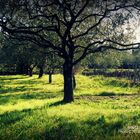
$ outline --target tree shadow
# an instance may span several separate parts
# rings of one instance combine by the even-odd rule
[[[3,80],[1,81],[6,80],[16,80],[20,79],[18,80],[30,78],[29,76],[24,76],[24,75],[21,77],[8,77],[11,75],[0,75],[0,80]],[[15,76],[15,75],[14,74],[14,76]]]
[[[32,89],[34,89],[30,87],[20,86],[18,87],[14,87],[16,88],[10,87],[5,87],[7,88],[1,87],[0,90],[0,94],[11,93],[20,92],[27,91]]]
[[[104,92],[99,93],[101,94],[95,95],[98,96],[117,96],[116,93],[112,92],[108,92],[104,91]]]
[[[121,93],[118,94],[114,92],[109,92],[106,91],[102,92],[99,94],[95,96],[125,96],[125,95],[129,96],[129,94]]]
[[[76,96],[75,99],[80,100],[78,99],[82,100],[80,99],[85,100],[92,101],[96,102],[97,100],[97,102],[105,100],[105,99],[110,100],[110,99],[113,100],[117,100],[121,98],[128,98],[132,97],[137,98],[139,96],[140,96],[139,94],[132,94],[118,93],[120,94],[113,92],[109,92],[106,91],[102,92],[96,95],[91,94],[87,94]]]
[[[67,103],[62,100],[63,101],[58,101],[49,105],[49,107],[52,107],[59,106],[67,104]]]
[[[32,91],[32,92],[31,94],[27,92],[23,94],[13,94],[2,96],[0,96],[0,105],[3,105],[7,103],[11,102],[11,103],[16,101],[16,102],[21,99],[26,100],[30,100],[34,99],[38,100],[51,99],[58,97],[61,97],[62,96],[62,92],[40,92]]]
[[[19,82],[18,80],[17,84],[19,84],[29,85],[29,84],[33,85],[36,84],[34,85],[42,83],[43,84],[45,82],[42,82],[37,79],[39,81],[36,81],[36,79],[30,79],[32,80],[27,80],[21,81]]]
[[[28,115],[32,115],[31,114],[33,110],[34,109],[24,109],[21,111],[17,111],[7,112],[3,114],[0,115],[0,123],[4,125],[5,128],[8,124],[9,125],[13,124],[19,121]]]
[[[100,116],[96,119],[90,118],[91,119],[87,118],[85,121],[81,120],[75,121],[63,116],[59,116],[59,118],[56,118],[57,127],[51,127],[51,129],[49,129],[49,125],[46,129],[45,136],[46,140],[49,139],[67,139],[68,135],[69,136],[69,140],[76,140],[77,136],[79,138],[77,139],[85,140],[83,139],[89,140],[94,138],[95,139],[104,139],[118,134],[119,130],[123,128],[124,123],[123,120],[121,121],[114,122],[108,123],[105,118],[104,116]]]
[[[100,139],[107,139],[116,136],[120,135],[119,130],[123,130],[121,129],[129,123],[128,119],[132,121],[130,122],[135,122],[139,119],[140,115],[133,116],[126,116],[124,115],[117,120],[115,121],[109,121],[108,123],[108,117],[104,116],[105,115],[95,114],[96,115],[90,114],[85,118],[78,119],[74,119],[68,116],[67,117],[63,115],[60,114],[59,116],[57,115],[53,117],[53,116],[47,118],[43,118],[47,121],[44,121],[45,125],[45,129],[41,130],[37,129],[36,131],[30,131],[31,129],[27,127],[26,128],[27,123],[23,122],[23,126],[19,126],[18,129],[20,131],[26,131],[22,128],[29,129],[25,132],[30,132],[32,139],[38,139],[41,137],[35,137],[41,135],[43,139],[47,139],[45,140],[51,139],[51,140],[55,139],[57,140],[61,139],[66,140],[69,136],[69,140],[74,140],[78,139],[82,140],[87,139],[85,140]],[[25,110],[5,113],[2,115],[0,115],[0,121],[2,128],[6,127],[10,127],[8,125],[16,124],[15,126],[20,124],[21,122],[19,124],[17,123],[26,117],[32,116],[31,115],[35,117],[35,120],[37,114],[33,114],[35,110],[39,110],[37,109],[23,109]],[[7,139],[13,139],[12,137],[13,135],[15,139],[15,135],[12,134],[15,134],[16,128],[10,128],[14,130],[15,130],[15,131],[10,131],[4,132]],[[21,135],[20,139],[29,139],[27,135]],[[35,125],[35,129],[40,122],[39,117],[38,120]],[[58,105],[61,105],[61,102],[57,102]],[[11,133],[10,135],[7,133]],[[115,116],[118,117],[120,116]]]
[[[119,87],[125,88],[130,87],[137,86],[135,85],[131,82],[126,81],[122,81],[114,79],[111,80],[109,80],[104,83],[104,85],[108,86]]]
[[[99,94],[95,96],[134,96],[139,94],[134,93],[136,94],[131,94],[121,93],[109,92],[106,91],[102,92]]]

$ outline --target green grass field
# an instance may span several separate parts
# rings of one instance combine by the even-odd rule
[[[60,75],[53,75],[53,84],[48,84],[47,76],[45,76],[41,79],[37,79],[37,75],[30,77],[17,75],[15,76],[0,76],[0,140],[68,140],[105,140],[126,140],[124,139],[131,140],[140,139],[140,92],[139,86],[134,86],[129,80],[125,79],[110,78],[106,78],[102,76],[89,76],[89,77],[78,75],[76,77],[77,83],[77,87],[75,91],[75,102],[67,104],[63,104],[61,101],[63,98],[63,77]]]

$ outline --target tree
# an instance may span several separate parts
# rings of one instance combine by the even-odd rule
[[[73,67],[77,64],[89,54],[91,53],[95,53],[109,49],[124,50],[131,49],[132,43],[126,44],[126,41],[121,37],[125,35],[123,28],[126,23],[133,14],[130,14],[140,10],[140,2],[136,0],[131,1],[125,0],[115,0],[111,1],[97,0],[90,1],[92,0],[54,0],[50,1],[40,0],[12,0],[8,1],[6,0],[2,0],[0,10],[1,16],[0,25],[5,33],[13,38],[21,40],[27,40],[43,48],[50,48],[56,54],[64,60],[63,66],[64,86],[64,102],[70,102],[74,100],[73,93]]]
[[[7,73],[25,74],[31,76],[32,76],[33,69],[37,66],[38,63],[40,63],[42,56],[43,52],[44,54],[44,49],[42,53],[41,51],[40,53],[41,49],[37,50],[37,47],[34,45],[30,43],[26,42],[20,42],[20,43],[16,40],[14,40],[14,41],[7,38],[3,38],[3,41],[0,42],[2,42],[1,45],[0,54],[1,52],[0,59],[0,63],[2,67],[3,65],[3,72],[9,74]],[[1,37],[2,39],[2,36]]]
[[[38,78],[42,78],[44,72],[44,68],[46,61],[46,57],[47,56],[43,55],[39,62],[37,66],[39,69],[39,73]]]
[[[104,52],[101,52],[97,54],[92,55],[92,54],[88,56],[86,60],[86,64],[89,68],[93,68],[95,69],[97,68],[102,69],[113,68],[117,68],[121,67],[121,66],[123,62],[124,55],[126,55],[129,53],[125,52],[120,52],[113,50],[114,51],[110,50],[108,50]]]
[[[135,84],[140,83],[140,49],[136,50],[133,50],[132,53],[132,57],[131,64],[134,70],[133,83]]]
[[[51,51],[50,50],[46,50],[46,53],[42,54],[42,59],[41,57],[40,61],[37,66],[39,69],[39,77],[37,78],[41,78],[42,77],[44,72],[46,72],[49,76],[49,83],[52,83],[52,76],[54,73],[56,69],[60,71],[61,67],[62,60]]]
[[[18,53],[15,53],[15,49],[16,50],[15,48],[17,48],[17,46],[13,46],[9,41],[9,39],[5,38],[1,33],[0,36],[1,40],[0,43],[1,41],[0,53],[0,57],[1,73],[4,74],[11,74],[15,73],[16,65],[15,65],[17,57],[17,55],[14,55]]]
[[[52,83],[52,76],[57,68],[58,70],[59,68],[59,72],[60,71],[62,64],[62,60],[55,55],[54,53],[50,52],[49,52],[46,59],[47,63],[46,61],[46,67],[47,73],[49,76],[49,83]]]

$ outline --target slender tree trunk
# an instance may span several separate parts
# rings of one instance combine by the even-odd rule
[[[28,65],[24,65],[23,70],[25,75],[29,75],[29,66]]]
[[[38,78],[41,78],[43,76],[44,70],[43,72],[43,67],[40,67],[39,70],[39,74]]]
[[[73,68],[72,63],[71,63],[68,61],[66,61],[63,66],[63,70],[64,82],[64,97],[63,101],[67,103],[70,102],[74,101],[73,92],[73,75],[72,70]]]
[[[49,84],[53,83],[52,82],[52,72],[50,70],[49,75]]]
[[[33,68],[29,68],[29,76],[32,77],[33,73]]]
[[[76,87],[76,81],[74,73],[73,75],[73,89],[77,88]]]

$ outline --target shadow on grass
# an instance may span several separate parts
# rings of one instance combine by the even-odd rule
[[[84,121],[70,121],[72,120],[65,117],[62,117],[56,118],[54,124],[57,124],[57,128],[56,126],[54,127],[52,126],[50,130],[48,125],[48,128],[46,129],[45,136],[46,140],[49,139],[62,139],[64,140],[68,138],[69,136],[69,140],[75,140],[79,139],[80,140],[85,140],[99,139],[104,139],[110,136],[114,136],[114,134],[117,134],[120,129],[123,128],[124,123],[123,122],[123,121],[114,122],[110,123],[107,123],[105,118],[104,116],[100,116],[96,119],[93,119],[91,118]]]
[[[28,76],[20,77],[7,77],[9,76],[6,77],[2,76],[4,77],[0,77],[0,81],[2,85],[1,86],[1,87],[6,84],[7,85],[13,83],[11,84],[23,85],[27,86],[25,85],[32,85],[30,86],[40,84],[44,84],[44,81],[41,81],[37,79],[39,78],[31,77],[26,77]],[[25,80],[22,80],[23,79]],[[9,80],[11,81],[8,81]]]
[[[45,83],[42,81],[38,81],[40,80],[36,78],[36,79],[27,80],[21,81],[19,82],[18,80],[17,84],[22,84],[27,85],[31,84],[30,85],[43,84]],[[36,80],[37,80],[37,81],[36,82]]]
[[[135,93],[136,94],[131,94],[121,93],[109,92],[103,91],[105,92],[102,92],[99,94],[95,96],[131,96],[140,95]]]
[[[5,88],[1,87],[0,90],[0,94],[11,93],[20,92],[27,91],[33,89],[34,89],[34,88],[22,86],[18,86],[20,87],[14,87],[16,88],[11,87],[7,87]],[[37,89],[36,88],[36,90],[37,90]]]
[[[0,136],[4,133],[4,137],[1,137],[2,140],[9,139],[35,139],[42,140],[40,139],[49,140],[47,139],[54,140],[58,140],[60,139],[65,140],[69,139],[70,140],[91,140],[96,139],[94,140],[104,139],[106,140],[112,137],[113,138],[119,135],[120,135],[119,130],[122,130],[123,127],[129,123],[129,119],[132,122],[139,120],[139,115],[138,115],[134,118],[123,115],[124,116],[115,121],[111,120],[108,123],[108,117],[103,115],[95,114],[93,117],[93,114],[88,114],[90,115],[85,118],[76,120],[72,118],[67,116],[67,117],[59,115],[52,116],[47,118],[46,115],[41,120],[43,119],[43,123],[45,123],[45,128],[42,130],[40,126],[40,118],[37,116],[39,112],[34,114],[34,112],[32,112],[36,109],[27,109],[20,111],[16,111],[0,115],[0,123],[2,123],[3,124],[1,129],[3,129],[4,127],[8,128],[9,131],[4,131],[5,129],[1,132]],[[24,120],[20,123],[18,122],[26,117],[27,118],[32,115],[35,120],[35,123],[31,123],[29,128],[26,126],[30,125],[25,122],[29,122],[28,119]],[[27,135],[20,135],[19,137],[15,137],[17,136],[17,131],[22,132]],[[13,124],[14,124],[14,127],[8,127]],[[19,124],[22,123],[22,125]],[[120,116],[115,116],[118,117]],[[18,126],[17,128],[15,127]]]
[[[0,115],[0,123],[4,125],[4,128],[6,125],[10,125],[18,121],[19,121],[28,115],[32,115],[31,114],[33,110],[31,109],[24,109],[21,111],[17,111],[7,112],[3,114]]]
[[[3,75],[5,76],[1,75],[0,76],[0,80],[16,80],[20,79],[18,80],[30,78],[31,77],[27,76],[15,77],[15,74],[13,77],[9,77],[9,75]]]
[[[103,91],[105,92],[102,92],[99,94],[95,96],[123,96],[127,95],[128,96],[130,94],[120,93],[118,94],[114,92],[109,92]]]
[[[38,115],[33,113],[34,109],[26,109],[26,110],[10,112],[11,113],[6,113],[0,116],[1,129],[6,128],[13,129],[13,132],[12,130],[8,131],[4,131],[4,138],[1,139],[16,139],[16,131],[20,131],[25,132],[23,131],[29,132],[29,135],[32,136],[32,139],[43,139],[41,138],[48,140],[48,139],[55,140],[59,139],[66,140],[69,136],[69,140],[78,140],[76,139],[85,140],[90,140],[98,138],[106,138],[109,136],[113,136],[117,134],[119,129],[120,130],[123,126],[124,124],[123,120],[115,122],[108,123],[105,117],[103,116],[98,116],[95,118],[87,118],[83,120],[74,120],[68,117],[61,116],[55,116],[55,118],[44,118],[45,127],[45,131],[41,132],[39,128],[37,127],[40,123],[39,122],[39,118],[35,125],[27,129],[27,123],[24,121],[20,123],[23,123],[20,127],[18,122],[26,117],[26,118],[32,115]],[[20,135],[21,136],[17,138],[19,139],[29,139],[28,135]],[[13,123],[15,127],[11,128],[8,126],[12,125]],[[35,131],[31,131],[33,127],[37,128]],[[18,130],[16,130],[16,125],[18,125]],[[50,127],[50,122],[52,122],[51,126]],[[36,119],[36,116],[34,116],[34,119]],[[1,132],[0,137],[2,134]]]
[[[118,93],[120,94],[113,92],[109,92],[103,91],[105,92],[102,92],[96,95],[86,94],[74,97],[76,98],[74,99],[78,99],[79,101],[79,99],[92,101],[97,102],[95,101],[99,102],[98,101],[106,100],[104,99],[111,100],[109,99],[113,100],[117,100],[123,98],[127,98],[125,99],[130,98],[128,99],[132,98],[136,98],[140,97],[140,95],[138,94],[132,94]]]
[[[32,92],[31,94],[27,92],[28,93],[20,94],[12,94],[4,96],[1,96],[0,99],[0,105],[3,105],[7,103],[14,103],[21,99],[28,100],[35,99],[39,100],[37,99],[41,100],[48,99],[52,99],[57,97],[61,97],[62,96],[62,92],[55,92],[57,93],[51,92],[38,92],[40,93],[36,92]]]
[[[110,80],[106,81],[104,85],[108,86],[119,87],[125,88],[130,87],[132,87],[139,86],[132,83],[133,82],[124,81],[113,79],[114,80]]]
[[[63,105],[68,104],[62,100],[63,101],[58,101],[49,105],[49,107],[53,107]]]

